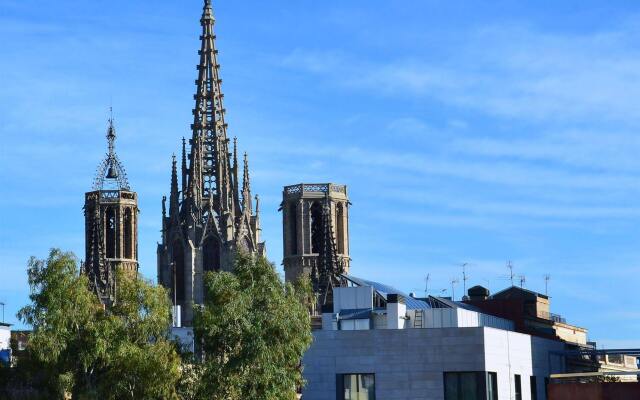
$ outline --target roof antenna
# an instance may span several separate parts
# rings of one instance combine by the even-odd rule
[[[428,273],[425,279],[425,298],[429,297],[428,296],[428,287],[430,278],[430,274]]]
[[[451,282],[450,280],[451,285],[452,295],[451,300],[454,301],[455,301],[455,296],[454,285],[459,283],[459,280],[456,278],[452,278]]]
[[[550,274],[546,274],[544,275],[545,287],[545,296],[549,297],[548,296],[548,284],[551,278]]]
[[[466,272],[466,266],[467,268],[470,264],[467,262],[465,262],[461,264],[462,269],[463,283],[463,296],[465,296],[467,294],[466,283],[467,282],[469,278]]]
[[[510,259],[507,262],[507,267],[510,271],[509,277],[511,284],[511,286],[514,286],[514,278],[513,265]]]
[[[522,288],[524,288],[524,285],[526,281],[526,279],[525,275],[521,275],[519,276],[520,286]]]

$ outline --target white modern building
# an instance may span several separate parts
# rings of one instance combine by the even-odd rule
[[[10,349],[11,331],[11,325],[6,323],[0,323],[0,350],[3,350]]]
[[[470,306],[440,298],[416,299],[388,286],[347,275],[348,287],[334,288],[333,309],[322,314],[322,329],[313,332],[314,342],[303,358],[306,386],[303,390],[302,400],[403,400],[546,400],[545,387],[550,373],[564,371],[563,358],[559,355],[565,347],[562,342],[532,336],[515,332],[511,321],[484,314]]]

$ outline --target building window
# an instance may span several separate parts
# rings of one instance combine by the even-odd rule
[[[184,251],[180,242],[176,240],[173,245],[172,250],[172,263],[173,271],[171,271],[172,275],[172,289],[175,300],[178,304],[185,301],[185,274]]]
[[[297,214],[297,207],[296,203],[292,202],[289,207],[288,217],[289,233],[289,246],[290,246],[289,250],[291,255],[297,255],[298,253],[297,243],[298,239]]]
[[[324,232],[322,213],[323,215],[322,205],[318,202],[314,202],[311,207],[310,211],[311,219],[311,249],[312,253],[319,254],[321,250],[322,246],[323,238],[323,230]]]
[[[514,374],[515,388],[515,400],[522,400],[522,395],[521,380],[521,376],[516,374],[515,376]]]
[[[336,216],[337,234],[337,250],[338,254],[345,254],[345,230],[344,211],[344,207],[343,203],[338,203],[336,207],[336,211],[337,217]]]
[[[219,271],[220,267],[220,244],[217,238],[213,235],[209,235],[205,240],[203,244],[203,271]]]
[[[444,372],[444,382],[445,400],[484,400],[486,391],[485,382],[488,379],[484,372]]]
[[[496,372],[488,372],[487,375],[487,400],[498,400],[497,374]]]
[[[106,258],[116,258],[116,215],[114,208],[110,207],[106,209],[105,218],[105,232]]]
[[[338,390],[337,400],[375,400],[375,374],[342,374],[337,376]]]
[[[535,376],[531,376],[530,379],[530,386],[531,396],[531,400],[536,400],[538,399],[537,392],[537,380]]]
[[[132,212],[131,208],[127,208],[124,213],[124,223],[123,221],[124,229],[124,258],[129,259],[133,259],[133,221]]]

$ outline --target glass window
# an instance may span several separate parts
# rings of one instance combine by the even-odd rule
[[[485,385],[485,372],[444,372],[444,380],[445,400],[484,400],[485,396],[484,394],[486,390]]]
[[[487,375],[487,400],[498,400],[497,376],[497,372],[488,372]]]
[[[531,400],[536,400],[538,399],[537,392],[537,380],[535,376],[531,376],[530,379],[530,380]]]
[[[522,400],[521,380],[521,376],[516,374],[515,376],[514,374],[515,386],[515,400]]]
[[[338,397],[338,400],[375,400],[375,374],[344,374],[342,377],[342,397]]]

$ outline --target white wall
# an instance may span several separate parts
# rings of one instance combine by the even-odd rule
[[[8,349],[10,348],[10,344],[11,330],[9,326],[0,326],[0,350]]]
[[[530,400],[530,375],[537,375],[538,399],[545,400],[544,379],[549,373],[549,352],[562,350],[562,343],[518,333],[485,327],[473,328],[407,329],[387,329],[351,331],[314,331],[314,342],[304,357],[304,377],[309,381],[303,392],[304,400],[323,400],[335,398],[336,374],[349,373],[375,373],[376,400],[444,400],[443,373],[457,371],[488,371],[497,373],[499,400],[514,400],[514,374],[521,375],[523,400]]]
[[[522,391],[522,400],[531,400],[530,376],[535,375],[537,379],[537,392],[539,400],[545,400],[544,378],[549,376],[549,351],[561,351],[564,344],[555,341],[532,337],[528,335],[514,332],[491,328],[485,328],[484,342],[485,362],[486,371],[497,373],[499,400],[507,400],[515,398],[515,381],[514,374],[521,375]]]
[[[360,287],[344,287],[346,288],[338,287],[333,289],[334,313],[337,313],[344,309],[371,309],[373,306],[373,288],[369,286],[364,286]]]

